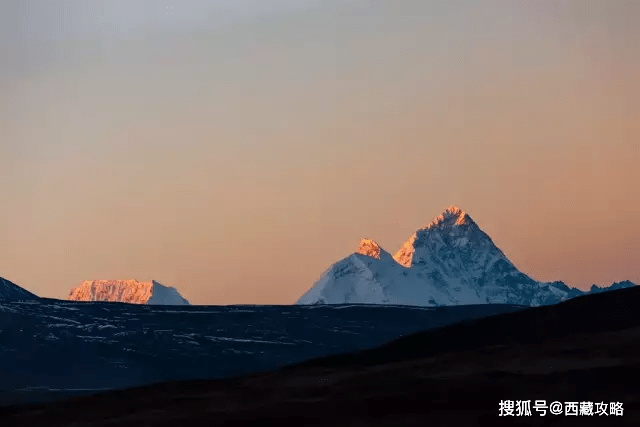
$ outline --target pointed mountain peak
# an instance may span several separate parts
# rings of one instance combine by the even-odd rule
[[[424,263],[428,258],[432,258],[437,252],[442,256],[441,250],[453,251],[462,250],[478,250],[482,248],[504,256],[491,240],[477,225],[466,212],[456,206],[449,206],[429,224],[415,232],[393,257],[398,263],[406,267],[411,267],[412,265]]]
[[[455,215],[464,215],[464,211],[460,208],[459,207],[454,205],[451,205],[447,207],[444,212],[448,214]]]
[[[405,242],[401,248],[396,253],[393,258],[397,263],[408,268],[412,266],[413,256],[415,252],[415,248],[414,243],[417,237],[416,233],[409,238],[409,240]]]
[[[435,218],[430,224],[425,227],[427,229],[458,226],[461,225],[473,224],[473,220],[471,218],[468,214],[458,207],[453,205],[446,208],[444,212]]]
[[[382,258],[380,256],[390,255],[383,249],[373,240],[365,238],[360,241],[359,247],[356,253],[378,259]]]
[[[33,300],[39,300],[39,297],[4,278],[0,277],[0,301],[10,301]]]

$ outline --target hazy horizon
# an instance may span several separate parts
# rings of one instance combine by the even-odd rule
[[[546,3],[515,1],[334,1],[183,0],[37,1],[0,2],[0,237],[0,276],[44,297],[63,298],[84,279],[151,279],[176,288],[193,304],[289,304],[311,287],[328,265],[355,251],[361,238],[372,238],[392,254],[415,232],[452,204],[464,209],[521,271],[540,281],[560,280],[579,289],[625,280],[640,281],[640,2],[583,0]]]

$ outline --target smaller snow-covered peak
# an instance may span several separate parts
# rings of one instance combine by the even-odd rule
[[[178,305],[189,305],[189,302],[181,296],[175,288],[171,287],[167,287],[155,281],[147,282],[139,282],[133,279],[128,280],[96,280],[84,281],[79,287],[71,289],[68,299],[78,301],[100,301],[121,302],[137,304]]]
[[[445,209],[445,211],[434,219],[430,224],[425,227],[426,229],[441,228],[445,228],[473,223],[473,221],[468,214],[458,207],[452,205]]]
[[[168,287],[161,284],[154,280],[152,280],[152,288],[151,297],[147,300],[146,304],[157,305],[191,305],[188,301],[180,295],[176,288],[172,287]]]
[[[401,248],[393,257],[396,262],[406,267],[411,267],[413,256],[415,252],[415,248],[414,243],[417,238],[417,234],[414,233],[409,240],[405,242]]]
[[[628,288],[637,286],[636,284],[628,280],[620,282],[615,282],[608,287],[601,287],[593,284],[588,292],[597,293],[609,290],[614,290]]]
[[[365,238],[360,241],[359,247],[357,251],[358,254],[365,255],[373,258],[380,259],[381,252],[384,252],[376,242],[370,239]]]

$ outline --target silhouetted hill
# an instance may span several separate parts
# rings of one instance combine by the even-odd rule
[[[500,305],[453,306],[434,308],[354,305],[344,306],[210,306],[127,304],[119,302],[84,302],[41,299],[36,301],[0,302],[0,405],[40,402],[72,394],[92,393],[97,389],[119,389],[172,380],[231,377],[280,367],[311,358],[375,347],[406,334],[458,322],[462,320],[524,309],[520,306]]]
[[[505,345],[544,343],[574,335],[600,333],[640,326],[640,288],[634,287],[578,297],[555,305],[530,308],[514,313],[486,317],[481,319],[464,321],[433,330],[408,335],[376,348],[353,353],[333,355],[319,359],[309,360],[297,366],[366,366],[387,363],[397,360],[407,360],[431,356],[453,351],[466,351],[494,345]]]
[[[466,322],[404,337],[372,350],[314,360],[274,371],[231,379],[174,382],[71,399],[55,403],[0,410],[3,426],[45,425],[50,426],[202,426],[379,426],[574,425],[579,426],[640,425],[640,389],[637,385],[640,370],[640,313],[635,309],[640,301],[640,289],[632,288],[581,297],[555,306],[539,307]],[[539,415],[533,408],[533,400],[568,402],[622,402],[624,415]],[[531,400],[532,417],[498,417],[500,400]]]

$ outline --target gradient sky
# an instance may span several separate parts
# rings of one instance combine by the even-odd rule
[[[44,297],[66,298],[69,289],[85,279],[152,279],[177,288],[193,304],[291,304],[310,287],[328,265],[356,250],[361,237],[373,238],[392,254],[418,229],[453,203],[467,212],[521,270],[538,280],[560,280],[580,288],[628,279],[640,284],[640,1],[444,1],[92,0],[9,0],[0,4],[0,275]]]

